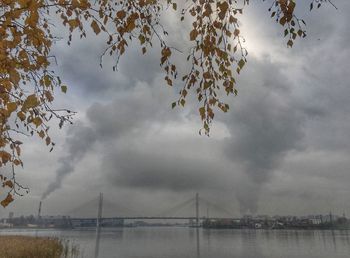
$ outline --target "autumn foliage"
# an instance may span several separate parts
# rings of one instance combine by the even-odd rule
[[[248,51],[244,46],[244,40],[240,27],[240,17],[244,11],[244,7],[249,4],[249,0],[138,0],[112,1],[102,0],[93,1],[83,0],[0,0],[0,167],[7,167],[13,172],[10,178],[0,175],[2,186],[8,193],[6,198],[0,204],[5,207],[14,199],[13,195],[24,189],[15,179],[15,166],[23,166],[20,156],[22,142],[18,140],[20,135],[31,136],[35,135],[42,139],[52,149],[54,144],[50,139],[48,122],[53,118],[58,119],[60,128],[66,122],[70,123],[74,112],[67,110],[57,110],[52,107],[56,89],[66,93],[67,87],[54,72],[55,57],[50,55],[52,46],[58,39],[54,32],[53,24],[59,23],[68,32],[67,43],[71,43],[73,33],[77,33],[83,41],[90,29],[97,35],[103,34],[107,37],[104,55],[111,55],[115,60],[113,71],[117,69],[119,59],[125,52],[131,41],[137,41],[143,54],[157,41],[160,43],[160,64],[164,72],[165,82],[172,87],[176,81],[181,86],[178,99],[172,103],[172,107],[185,106],[187,94],[192,93],[196,95],[199,103],[199,114],[203,122],[203,128],[200,132],[208,135],[216,108],[226,113],[230,106],[222,100],[221,95],[237,95],[236,78],[246,64]],[[294,12],[296,4],[295,0],[274,0],[269,2],[271,16],[283,27],[288,46],[292,48],[295,38],[305,37],[305,22],[297,17]],[[188,40],[191,48],[183,50],[174,49],[167,42],[167,33],[161,22],[162,13],[171,11],[178,13],[179,21],[189,23]],[[172,60],[175,53],[183,56],[188,68],[183,74],[179,74],[177,66]],[[310,0],[311,8],[329,0]]]

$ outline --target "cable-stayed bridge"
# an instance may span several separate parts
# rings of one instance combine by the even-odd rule
[[[214,219],[233,218],[232,212],[215,203],[209,201],[201,197],[200,197],[198,193],[196,195],[167,209],[160,212],[149,215],[139,214],[132,209],[122,204],[113,202],[103,198],[102,194],[97,198],[84,203],[81,205],[69,211],[65,212],[65,214],[69,219],[73,226],[83,226],[99,224],[103,226],[109,225],[112,226],[118,226],[126,220],[134,221],[157,220],[170,220],[179,221],[184,220],[189,222],[191,226],[198,227],[201,221],[208,218]],[[209,209],[211,214],[215,214],[215,216],[209,216]],[[206,208],[206,212],[203,212],[203,208]],[[202,216],[200,213],[201,210]]]

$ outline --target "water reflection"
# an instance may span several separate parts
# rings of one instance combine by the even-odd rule
[[[335,231],[333,230],[331,230],[332,240],[335,252],[337,250],[337,246],[336,242]]]
[[[299,233],[296,229],[294,232],[294,237],[297,249],[298,247],[299,249],[300,244],[299,246]]]
[[[199,232],[199,228],[196,228],[196,250],[197,258],[200,258],[200,245]]]
[[[242,232],[241,251],[242,249],[240,256],[243,257],[261,257],[261,258],[265,257],[261,249],[260,244],[257,239],[259,232],[255,230],[247,230],[244,232]]]
[[[323,244],[323,249],[326,250],[327,249],[326,236],[326,231],[321,231],[321,233]]]
[[[349,231],[347,230],[343,231],[345,232],[346,240],[347,244],[350,245],[349,238]]]
[[[322,258],[336,257],[341,258],[350,257],[350,242],[349,231],[326,230],[322,231],[268,230],[207,230],[199,228],[141,228],[135,228],[113,229],[114,230],[103,229],[101,233],[99,258],[194,258],[250,258],[278,258],[282,257],[301,258],[317,257]],[[1,230],[0,234],[14,234],[61,237],[79,245],[84,258],[92,258],[94,253],[95,230],[76,231],[26,230],[12,230]]]

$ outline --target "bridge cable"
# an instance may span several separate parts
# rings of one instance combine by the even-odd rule
[[[192,199],[187,200],[184,202],[178,204],[172,207],[171,208],[160,213],[159,212],[159,216],[163,216],[169,214],[171,214],[178,211],[183,208],[192,203],[194,203],[194,199],[196,198],[190,198]]]
[[[233,214],[229,211],[224,208],[223,208],[216,204],[212,203],[207,200],[204,199],[200,197],[199,199],[207,204],[208,206],[220,211],[232,217],[233,217]]]
[[[82,204],[77,207],[75,207],[72,209],[65,212],[64,214],[69,215],[75,215],[76,213],[77,212],[82,210],[87,207],[91,207],[91,204],[94,204],[94,210],[96,210],[97,204],[98,199],[96,198],[97,199],[93,199]]]
[[[119,215],[118,216],[124,212],[125,212],[133,214],[135,213],[135,210],[133,210],[119,203],[118,204],[109,200],[105,198],[104,201],[104,207],[103,211],[106,212],[106,207],[108,207],[108,209],[115,209],[115,215]],[[121,210],[123,211],[120,211]]]

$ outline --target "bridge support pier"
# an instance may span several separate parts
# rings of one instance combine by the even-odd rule
[[[97,214],[96,225],[96,235],[95,252],[95,258],[98,258],[99,252],[100,235],[102,215],[103,199],[103,195],[104,194],[100,193],[99,198],[98,210]]]
[[[199,193],[196,193],[195,201],[196,217],[196,225],[194,226],[199,227]]]

